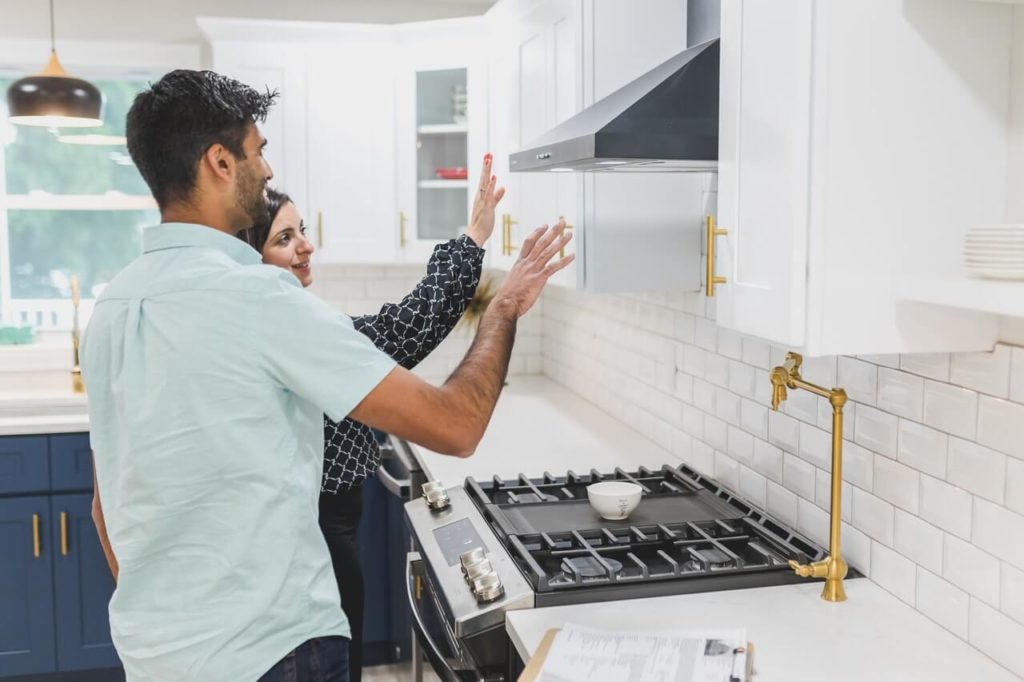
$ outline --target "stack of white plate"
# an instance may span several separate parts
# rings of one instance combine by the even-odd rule
[[[980,278],[1007,280],[1024,280],[1024,225],[1016,224],[978,226],[970,228],[965,236],[964,253],[965,264],[969,275]]]

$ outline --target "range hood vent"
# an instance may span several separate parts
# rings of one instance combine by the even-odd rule
[[[689,48],[557,126],[522,150],[509,156],[511,172],[556,171],[700,172],[716,169],[718,156],[719,95],[719,40],[715,38]]]

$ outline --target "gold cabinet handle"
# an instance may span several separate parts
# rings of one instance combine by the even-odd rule
[[[724,284],[728,282],[725,276],[716,276],[714,272],[715,258],[715,237],[727,235],[728,231],[724,229],[715,228],[715,223],[714,216],[709,215],[706,219],[706,252],[707,256],[706,269],[706,276],[707,280],[706,291],[706,297],[713,297],[715,286],[719,284]]]
[[[564,246],[560,248],[559,255],[560,259],[565,257],[565,248]],[[566,230],[573,230],[574,226],[568,223],[564,226]],[[560,216],[558,221],[565,221],[564,216]]]
[[[519,249],[519,245],[512,245],[512,226],[519,223],[517,221],[513,220],[510,214],[503,214],[503,240],[502,251],[503,255],[510,256],[515,251]]]
[[[38,514],[33,514],[32,517],[33,539],[33,554],[36,559],[40,558],[41,553],[40,530],[40,518]]]
[[[317,247],[322,249],[323,245],[323,230],[322,211],[317,211]]]
[[[404,248],[407,242],[406,229],[407,218],[404,212],[400,211],[399,216],[400,238],[400,247]]]
[[[67,521],[67,513],[62,511],[60,515],[60,534],[61,552],[62,556],[67,556],[68,552],[68,544]]]

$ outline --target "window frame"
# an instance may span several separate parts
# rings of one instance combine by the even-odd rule
[[[74,195],[43,193],[7,195],[5,147],[0,144],[0,324],[30,324],[38,330],[69,330],[73,320],[73,307],[69,299],[14,299],[12,289],[10,242],[8,224],[8,210],[102,210],[107,211],[156,209],[156,201],[149,195],[129,195],[118,192],[90,195]],[[121,42],[61,41],[59,52],[62,62],[70,74],[89,79],[154,80],[164,73],[177,68],[201,69],[201,45],[152,44]],[[49,43],[37,40],[1,39],[0,44],[0,77],[18,77],[38,71],[49,51]],[[92,308],[93,300],[83,299],[80,309],[80,324],[85,325]]]

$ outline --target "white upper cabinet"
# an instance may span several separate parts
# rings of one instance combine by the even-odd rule
[[[456,237],[466,230],[473,201],[476,196],[487,136],[487,95],[486,64],[482,36],[486,26],[482,18],[474,18],[401,25],[396,28],[398,64],[396,77],[397,212],[392,219],[399,241],[399,260],[424,263],[437,243]]]
[[[870,0],[731,0],[722,3],[719,193],[719,226],[729,234],[718,238],[717,272],[728,280],[716,290],[718,323],[814,355],[958,351],[990,347],[997,335],[996,318],[905,302],[899,290],[908,270],[926,263],[943,268],[955,261],[964,229],[975,222],[999,222],[1005,205],[1010,30],[1007,9],[983,3]]]

